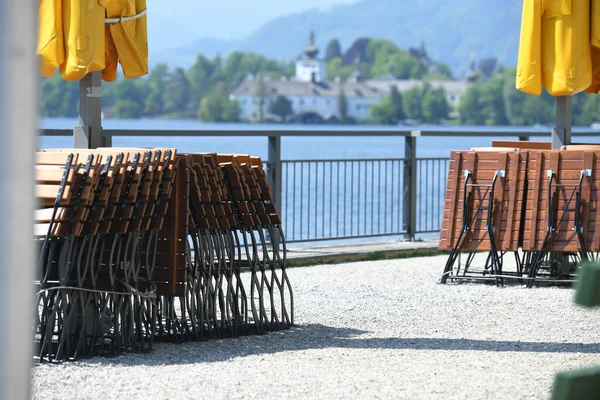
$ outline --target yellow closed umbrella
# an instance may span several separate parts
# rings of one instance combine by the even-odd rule
[[[106,9],[108,21],[119,21],[115,23],[108,23],[106,29],[106,44],[107,48],[106,55],[107,64],[103,72],[103,79],[110,81],[116,79],[117,60],[121,64],[123,72],[126,78],[133,78],[148,74],[148,53],[146,9],[146,0],[109,0]]]
[[[590,0],[524,0],[517,74],[517,89],[527,93],[537,95],[541,94],[543,86],[552,96],[569,96],[585,90],[592,84],[591,36],[590,31],[591,7]]]
[[[597,93],[600,89],[600,0],[524,0],[516,81],[516,88],[526,93],[537,95],[541,94],[543,88],[557,98],[556,126],[553,130],[552,137],[553,148],[558,148],[562,145],[570,144],[571,126],[571,96],[580,92]]]
[[[40,74],[44,76],[52,76],[59,67],[63,78],[69,81],[80,80],[91,72],[102,71],[103,80],[113,81],[117,77],[117,64],[121,64],[125,77],[130,78],[142,76],[148,73],[148,55],[146,5],[146,0],[40,0],[39,11],[39,24],[38,53],[40,60]]]
[[[62,78],[69,81],[79,81],[80,101],[79,125],[74,127],[74,140],[76,147],[95,148],[105,144],[101,126],[102,80],[113,81],[117,75],[117,64],[121,65],[126,79],[148,74],[148,54],[146,8],[146,0],[39,0],[39,31],[37,51],[40,63],[40,75],[51,77],[59,67]]]

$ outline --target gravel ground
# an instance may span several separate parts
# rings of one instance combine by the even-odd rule
[[[291,269],[289,275],[294,289],[296,326],[290,330],[258,336],[179,345],[157,344],[151,354],[130,354],[110,359],[97,358],[58,365],[39,365],[32,368],[32,398],[127,398],[176,399],[221,398],[365,398],[548,399],[555,372],[600,363],[600,311],[574,306],[572,289],[507,287],[476,284],[437,284],[446,258],[436,257],[329,265]]]

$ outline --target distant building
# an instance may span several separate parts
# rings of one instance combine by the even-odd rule
[[[285,96],[291,101],[294,115],[310,112],[315,112],[326,118],[333,116],[338,116],[338,102],[340,94],[343,90],[348,102],[347,116],[356,120],[365,120],[369,118],[369,110],[371,106],[381,102],[382,94],[375,88],[370,87],[361,82],[311,82],[292,80],[294,81],[282,80],[276,81],[266,78],[263,80],[266,94],[265,99],[265,114],[279,95]],[[259,84],[256,78],[248,77],[232,94],[241,107],[241,120],[256,120],[258,115],[259,99],[257,95]]]
[[[295,78],[275,80],[266,77],[262,78],[264,97],[264,114],[268,115],[269,108],[275,101],[278,96],[284,96],[291,101],[293,112],[292,120],[301,120],[316,113],[328,122],[338,120],[338,101],[342,91],[347,99],[347,117],[359,121],[369,120],[371,106],[381,103],[395,85],[401,94],[415,87],[421,87],[424,82],[417,80],[397,80],[391,75],[379,79],[363,80],[358,69],[345,81],[338,79],[332,82],[326,80],[326,66],[324,61],[317,58],[319,51],[315,44],[314,34],[311,30],[308,45],[302,58],[297,60]],[[248,76],[241,85],[232,92],[231,97],[238,101],[241,110],[240,119],[251,121],[258,119],[260,102],[258,94],[262,80],[254,76]],[[435,88],[441,87],[445,90],[448,103],[455,111],[469,84],[465,81],[440,80],[428,82]],[[360,59],[360,46],[355,46],[354,63],[358,63]]]

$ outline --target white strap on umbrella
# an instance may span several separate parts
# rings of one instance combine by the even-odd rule
[[[133,16],[128,17],[108,18],[105,19],[105,24],[115,24],[128,21],[137,19],[147,14],[147,9],[144,9],[144,10],[137,14]]]

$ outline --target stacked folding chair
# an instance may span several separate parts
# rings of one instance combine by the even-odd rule
[[[154,311],[151,304],[155,289],[152,282],[153,260],[156,244],[156,234],[163,223],[166,207],[160,205],[169,198],[169,181],[174,175],[168,173],[174,150],[157,150],[132,152],[101,149],[87,152],[67,150],[37,152],[37,194],[42,208],[36,211],[36,235],[41,246],[38,273],[34,333],[37,346],[36,354],[40,360],[70,359],[97,354],[116,354],[123,351],[149,350],[154,334]]]
[[[228,337],[285,328],[293,325],[293,294],[286,270],[286,249],[279,217],[272,202],[271,192],[259,157],[207,154],[188,154],[186,164],[190,174],[188,228],[187,250],[182,258],[181,249],[172,265],[185,265],[187,269],[186,292],[159,293],[159,303],[162,311],[159,320],[158,335],[165,339],[177,341]],[[278,234],[283,247],[271,246],[266,235],[271,238]],[[251,273],[246,282],[241,275],[242,270],[247,270]]]
[[[504,269],[504,255],[508,252],[517,252],[519,244],[519,235],[525,188],[525,181],[528,153],[523,151],[501,149],[497,151],[452,151],[449,167],[449,174],[440,240],[440,248],[450,250],[450,255],[445,267],[442,282],[446,283],[447,279],[481,279],[492,280],[498,285],[502,285],[504,277],[516,277],[521,275],[520,262],[516,271],[508,271]],[[485,264],[479,269],[474,264],[475,252],[487,252]],[[460,259],[462,253],[467,257],[464,261]]]
[[[518,144],[519,148],[495,147],[452,153],[440,243],[440,248],[451,250],[442,278],[442,284],[450,280],[477,280],[494,279],[500,286],[506,278],[515,278],[531,287],[537,282],[567,283],[573,281],[580,261],[596,258],[600,246],[600,238],[596,232],[596,221],[599,221],[597,163],[600,147],[575,145],[558,150],[549,150],[550,144],[544,143],[503,142],[493,144],[503,146]],[[504,270],[502,261],[505,253],[514,253],[516,268],[513,272]],[[488,251],[483,268],[473,268],[475,251]],[[511,168],[511,161],[505,162],[506,156],[510,160],[518,159],[517,168]],[[492,181],[490,169],[495,169],[495,185]],[[461,262],[461,256],[467,261]]]
[[[211,339],[283,328],[293,325],[293,300],[291,286],[286,272],[285,241],[260,159],[247,156],[190,155],[178,154],[175,149],[110,149],[93,150],[55,149],[38,151],[36,169],[37,191],[40,207],[36,212],[35,231],[40,250],[34,328],[37,359],[50,361],[134,351],[148,351],[156,339],[175,341]],[[280,238],[283,247],[270,246],[265,235]],[[246,283],[242,272],[245,268],[249,271]]]
[[[247,265],[251,271],[251,282],[250,286],[251,312],[255,323],[253,328],[259,332],[266,330],[276,330],[293,324],[293,300],[291,286],[284,266],[286,262],[286,248],[281,220],[272,201],[272,195],[262,163],[259,158],[244,156],[223,156],[218,157],[224,176],[231,195],[232,205],[238,217],[236,231],[238,254],[242,255],[238,262]],[[284,250],[280,251],[277,245],[269,247],[266,235],[281,242]]]

